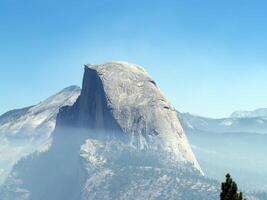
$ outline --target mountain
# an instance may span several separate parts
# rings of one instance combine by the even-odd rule
[[[77,86],[71,86],[64,89],[58,93],[41,102],[36,105],[20,109],[10,111],[0,116],[0,135],[3,136],[3,135],[10,138],[14,137],[32,137],[39,136],[37,137],[43,136],[48,137],[54,128],[57,114],[60,107],[68,105],[72,105],[76,100],[80,92],[80,88]]]
[[[48,148],[51,142],[51,134],[55,127],[57,114],[61,106],[71,105],[75,102],[77,98],[80,93],[80,88],[77,86],[71,86],[64,89],[58,93],[35,105],[20,109],[13,110],[6,113],[0,116],[0,184],[2,183],[12,168],[15,163],[21,158],[35,151],[42,151]]]
[[[232,113],[230,117],[233,118],[255,118],[262,117],[266,119],[267,117],[267,108],[259,108],[261,109],[257,109],[252,111],[237,111]]]
[[[181,122],[184,129],[187,131],[201,132],[201,131],[213,133],[224,133],[228,132],[245,133],[258,133],[267,134],[267,117],[253,117],[231,118],[233,117],[227,118],[223,118],[217,119],[209,118],[193,115],[189,113],[178,113]]]
[[[172,153],[178,159],[182,161],[188,161],[194,165],[200,172],[201,170],[195,158],[176,114],[175,110],[164,96],[155,83],[149,76],[145,70],[138,66],[124,62],[112,62],[101,65],[89,65],[85,66],[85,70],[81,95],[73,106],[66,108],[59,113],[58,120],[59,124],[70,126],[70,125],[85,128],[121,132],[122,136],[126,136],[131,139],[130,143],[140,149],[153,148],[161,148]]]
[[[124,62],[111,62],[101,65],[86,65],[83,80],[81,93],[74,104],[61,107],[56,119],[56,127],[52,134],[53,140],[51,145],[47,151],[35,153],[20,160],[13,169],[10,175],[1,188],[0,193],[0,199],[5,200],[15,199],[54,200],[63,199],[67,200],[104,199],[208,199],[217,199],[219,191],[219,184],[215,181],[209,180],[202,175],[202,171],[193,153],[174,109],[144,69],[139,66]]]

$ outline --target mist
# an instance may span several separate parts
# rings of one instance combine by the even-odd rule
[[[204,172],[208,177],[215,178],[221,181],[226,173],[230,173],[238,183],[242,190],[253,191],[267,190],[267,159],[266,155],[267,149],[266,143],[267,139],[267,134],[249,133],[224,133],[194,132],[186,131],[193,150],[197,157]]]

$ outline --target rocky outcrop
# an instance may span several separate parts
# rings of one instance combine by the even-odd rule
[[[91,64],[85,65],[85,69],[81,94],[75,104],[71,107],[66,107],[62,108],[58,116],[57,122],[58,126],[75,126],[81,128],[85,128],[101,130],[105,130],[110,134],[114,131],[126,136],[130,139],[131,144],[141,149],[147,149],[145,148],[155,149],[159,148],[171,153],[174,158],[179,161],[188,162],[192,163],[198,170],[201,170],[188,142],[180,123],[175,110],[160,90],[154,81],[143,68],[137,65],[124,62],[111,62],[100,65]]]

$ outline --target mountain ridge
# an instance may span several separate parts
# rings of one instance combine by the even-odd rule
[[[232,118],[249,118],[262,117],[266,117],[267,119],[267,108],[260,108],[250,111],[241,111],[243,110],[233,112],[230,116]]]
[[[216,183],[207,179],[201,174],[201,170],[195,158],[175,111],[154,83],[139,70],[140,74],[130,70],[124,63],[107,63],[100,66],[98,73],[100,77],[91,69],[85,68],[82,91],[74,104],[62,107],[59,112],[51,146],[47,151],[29,156],[19,162],[13,169],[12,174],[3,185],[0,197],[4,200],[9,200],[15,197],[21,199],[40,199],[44,196],[49,200],[68,199],[136,199],[136,191],[142,191],[138,199],[177,199],[177,194],[181,199],[201,196],[205,199],[215,199],[217,192]],[[37,185],[35,177],[39,177]],[[139,185],[146,185],[143,189]]]
[[[198,115],[194,115],[190,113],[183,113],[177,112],[178,115],[185,130],[190,131],[203,131],[217,133],[224,133],[229,132],[236,133],[241,132],[250,133],[254,133],[267,134],[267,118],[265,117],[246,117],[238,118],[234,117],[224,118],[215,118],[203,117]]]

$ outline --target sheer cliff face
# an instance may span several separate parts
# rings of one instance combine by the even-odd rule
[[[159,148],[171,153],[180,161],[188,161],[193,164],[196,168],[201,170],[197,162],[181,126],[175,110],[164,96],[154,81],[150,77],[144,69],[136,65],[123,62],[110,62],[100,65],[86,65],[85,70],[81,94],[74,106],[63,108],[58,116],[58,125],[62,124],[65,126],[74,125],[80,127],[110,131],[115,130],[121,134],[128,136],[132,145],[142,149],[154,149]]]
[[[61,109],[57,118],[57,128],[66,127],[73,127],[85,129],[90,129],[104,131],[109,132],[114,131],[121,132],[119,125],[113,117],[108,106],[106,95],[104,90],[102,81],[99,76],[96,70],[85,67],[85,73],[84,71],[82,90],[80,95],[77,100],[73,106],[66,106]]]

